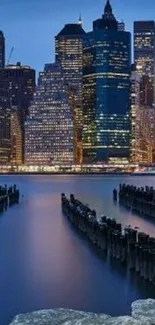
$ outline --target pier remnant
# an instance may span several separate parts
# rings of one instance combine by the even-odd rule
[[[145,215],[151,217],[155,217],[155,188],[146,186],[145,188],[143,187],[137,187],[133,185],[124,184],[120,184],[119,189],[119,203],[125,206],[130,209],[139,213],[142,215]]]
[[[101,216],[99,221],[97,217],[96,211],[91,209],[85,204],[75,198],[72,193],[69,199],[63,192],[61,198],[62,209],[64,213],[79,232],[81,232],[91,243],[99,248],[102,252],[106,253],[109,258],[113,258],[119,261],[123,264],[127,266],[128,269],[133,271],[139,275],[143,279],[148,281],[155,286],[155,239],[144,233],[132,228],[128,227],[124,229],[121,224],[114,219],[109,218],[105,216]]]
[[[15,184],[13,186],[7,187],[7,185],[3,186],[0,186],[0,213],[2,213],[8,209],[8,207],[10,207],[15,204],[19,204],[20,194],[19,190]]]

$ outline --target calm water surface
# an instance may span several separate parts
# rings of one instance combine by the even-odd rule
[[[61,192],[73,193],[84,202],[96,209],[98,213],[114,217],[125,225],[139,226],[141,230],[155,236],[155,222],[141,217],[114,204],[112,198],[112,189],[118,186],[121,181],[141,186],[150,185],[155,187],[155,177],[101,176],[0,176],[0,184],[6,184],[17,183],[24,195],[20,205],[11,208],[0,217],[0,325],[6,325],[18,313],[31,311],[39,309],[61,307],[108,313],[115,315],[126,314],[130,312],[130,305],[132,301],[140,298],[155,297],[155,289],[127,271],[115,262],[109,263],[90,247],[88,243],[78,235],[61,212],[60,197]]]

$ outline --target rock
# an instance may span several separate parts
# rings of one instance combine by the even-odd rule
[[[141,300],[135,301],[132,305],[132,316],[113,317],[103,314],[98,314],[90,313],[79,311],[75,311],[73,310],[60,308],[60,309],[43,310],[30,313],[23,314],[16,316],[10,325],[155,325],[155,300],[151,299],[146,300]]]
[[[99,324],[104,325],[106,320],[110,318],[110,316],[103,314],[99,315],[91,313],[84,312],[71,310],[67,310],[62,308],[61,309],[47,310],[38,311],[30,313],[22,314],[16,316],[12,323],[9,325],[67,325],[72,324],[78,325],[82,324],[84,325]]]
[[[141,321],[129,316],[124,316],[120,317],[112,317],[111,319],[107,320],[105,324],[108,325],[150,325],[150,323],[145,321],[146,322]]]
[[[150,325],[150,323],[148,322],[143,322],[132,317],[128,316],[117,317],[113,317],[105,318],[105,316],[99,315],[97,316],[90,316],[82,319],[66,322],[62,325]]]
[[[132,316],[137,319],[142,320],[140,321],[150,322],[151,325],[154,325],[155,323],[155,300],[151,299],[146,299],[148,300],[138,300],[133,303],[132,304]]]

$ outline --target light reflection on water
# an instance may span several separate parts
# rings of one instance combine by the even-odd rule
[[[61,192],[74,193],[77,197],[97,210],[98,214],[105,214],[121,221],[124,225],[139,226],[141,230],[155,237],[155,222],[141,217],[113,203],[112,194],[113,188],[124,182],[141,186],[149,185],[155,187],[155,178],[151,177],[107,176],[94,176],[90,177],[84,176],[0,176],[0,183],[7,184],[17,183],[24,195],[19,206],[11,207],[0,219],[0,317],[2,325],[6,325],[14,315],[23,312],[31,311],[35,309],[62,307],[88,310],[88,311],[109,313],[115,315],[130,313],[130,305],[133,300],[150,296],[155,297],[155,289],[138,278],[114,261],[108,263],[105,256],[100,256],[84,239],[78,235],[61,213],[60,198]]]

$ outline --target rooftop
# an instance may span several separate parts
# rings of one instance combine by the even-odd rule
[[[66,24],[62,30],[61,29],[60,33],[58,33],[57,37],[62,36],[81,36],[85,34],[85,32],[81,25],[82,24]]]

